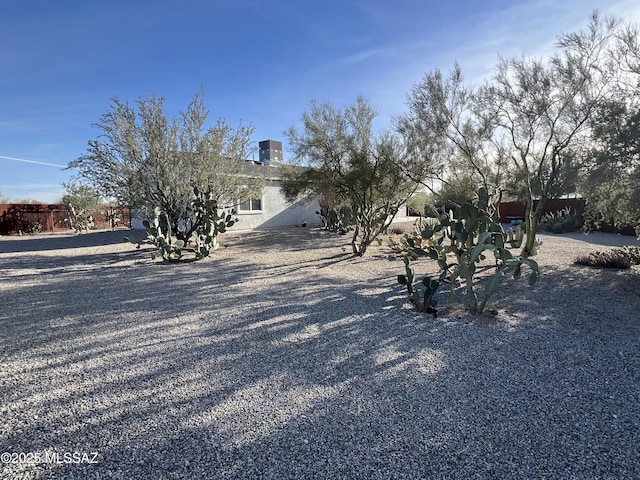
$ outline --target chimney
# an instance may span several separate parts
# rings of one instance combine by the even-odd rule
[[[283,163],[283,149],[282,142],[271,140],[259,141],[259,162],[264,165],[268,165],[272,163],[277,164]]]

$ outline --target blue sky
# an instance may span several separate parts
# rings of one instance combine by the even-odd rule
[[[166,97],[166,113],[172,116],[185,107],[202,85],[212,124],[220,116],[233,126],[250,123],[255,127],[254,142],[270,138],[286,142],[283,132],[298,121],[312,99],[342,107],[354,101],[359,94],[367,97],[379,112],[378,127],[390,127],[392,117],[404,112],[407,92],[427,73],[437,68],[446,71],[458,60],[468,81],[479,80],[492,72],[499,56],[538,55],[549,53],[558,34],[583,28],[594,9],[636,22],[640,21],[640,6],[636,0],[542,0],[516,1],[342,0],[338,1],[236,0],[232,1],[180,0],[25,0],[3,4],[0,30],[0,193],[14,200],[27,197],[54,203],[64,192],[61,183],[70,179],[74,172],[59,169],[85,152],[87,141],[100,135],[93,125],[108,109],[112,97],[131,102],[154,93]]]

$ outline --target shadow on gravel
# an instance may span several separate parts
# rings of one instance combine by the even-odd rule
[[[245,231],[237,231],[229,230],[228,234],[220,237],[222,244],[241,247],[251,250],[281,250],[285,249],[290,252],[303,251],[324,247],[328,245],[344,244],[345,252],[347,247],[350,252],[350,235],[339,235],[314,227],[296,227],[294,228],[279,228]]]
[[[44,234],[31,236],[15,237],[0,236],[0,254],[5,253],[35,252],[41,251],[71,249],[89,247],[95,247],[119,243],[123,243],[123,238],[127,236],[138,238],[145,234],[141,231],[126,229],[119,229],[114,231],[105,231],[91,232],[79,234]]]
[[[613,269],[599,269],[573,264],[555,267],[546,265],[542,268],[542,278],[538,285],[530,291],[525,282],[505,281],[497,294],[503,299],[502,303],[509,311],[516,312],[521,311],[534,312],[541,317],[551,319],[558,324],[584,326],[597,330],[605,324],[615,324],[617,329],[632,325],[636,328],[640,326],[639,317],[635,315],[630,316],[629,312],[640,311],[640,275],[631,270],[621,271]]]
[[[604,307],[623,300],[631,291],[618,291],[628,279],[611,275],[576,275],[572,269],[548,270],[534,295],[521,295],[517,283],[504,294],[514,311],[525,306],[539,315],[510,323],[490,325],[436,320],[402,308],[405,292],[394,282],[397,268],[387,267],[388,275],[363,268],[359,259],[335,253],[335,243],[320,260],[262,268],[255,256],[229,255],[212,261],[166,266],[141,259],[137,265],[119,266],[124,254],[77,258],[73,271],[52,270],[43,278],[0,290],[0,303],[6,306],[0,316],[0,393],[3,423],[0,433],[0,450],[11,452],[98,452],[98,464],[2,465],[7,478],[445,478],[638,477],[640,467],[634,442],[623,441],[637,433],[640,363],[628,332],[614,329],[638,320],[591,316],[556,318],[561,306],[547,303],[553,292],[572,295],[581,309],[588,308],[587,289],[601,292]],[[574,329],[578,319],[594,328],[610,328],[594,342]],[[268,237],[257,234],[247,244],[248,250],[261,248]],[[283,235],[277,248],[283,248],[301,237]],[[606,388],[597,366],[610,368]],[[539,455],[539,445],[546,445],[553,454]],[[624,386],[609,399],[617,382]],[[555,323],[562,335],[549,333]],[[370,261],[389,265],[385,258]]]

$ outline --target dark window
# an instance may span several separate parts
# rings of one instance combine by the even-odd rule
[[[245,212],[262,211],[262,199],[256,198],[250,198],[250,199],[240,202],[239,207],[239,212]]]

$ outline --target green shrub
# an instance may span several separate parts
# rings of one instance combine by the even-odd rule
[[[38,221],[33,221],[35,222],[31,222],[28,226],[28,230],[29,234],[34,235],[38,234],[42,232],[42,226],[40,222]]]
[[[476,180],[471,175],[456,176],[443,184],[441,188],[434,196],[432,204],[445,211],[453,210],[466,203],[472,203],[474,198],[477,186]],[[425,209],[429,209],[429,204],[427,204]]]
[[[424,215],[427,206],[433,204],[433,197],[425,193],[416,193],[408,198],[406,204],[410,211],[418,215]]]

